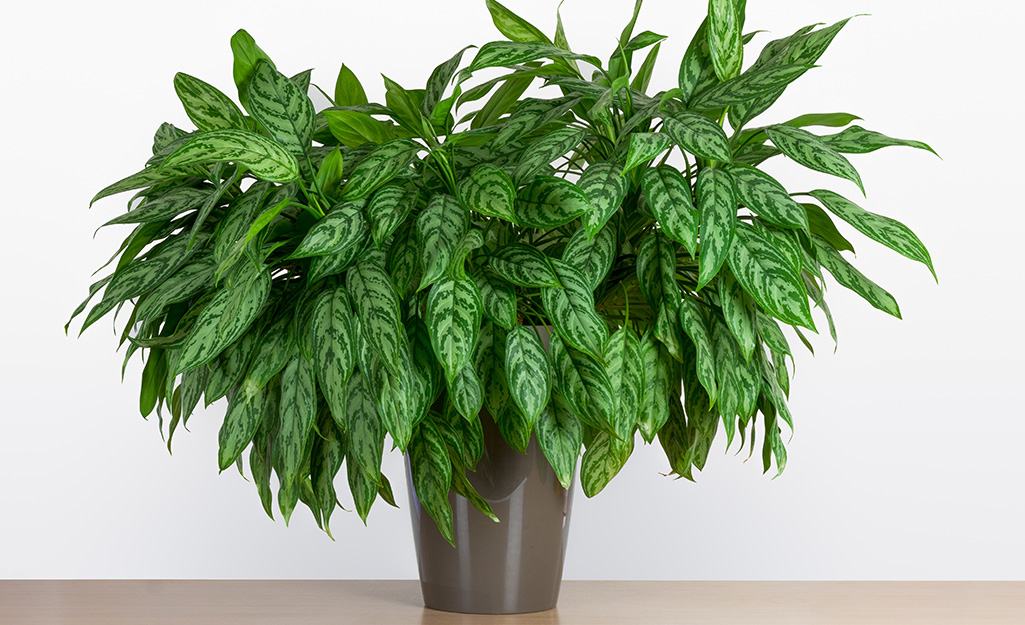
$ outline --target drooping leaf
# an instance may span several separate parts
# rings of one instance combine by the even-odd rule
[[[638,359],[641,378],[640,397],[636,419],[638,428],[644,440],[650,444],[669,417],[668,408],[669,363],[667,358],[662,356],[653,332],[649,330],[638,340]]]
[[[750,360],[756,346],[756,308],[753,301],[733,276],[731,272],[725,271],[720,274],[719,281],[719,295],[724,318],[728,327],[736,340],[746,360]]]
[[[299,476],[299,470],[302,465],[308,440],[311,435],[316,417],[316,394],[313,368],[304,357],[299,356],[293,359],[285,368],[281,375],[280,429],[275,438],[274,450],[277,455],[280,468],[279,477],[284,485],[292,484]]]
[[[465,209],[451,196],[443,194],[434,194],[429,202],[427,208],[417,217],[417,229],[423,272],[418,291],[435,282],[447,273],[460,240],[468,231],[468,217]]]
[[[264,394],[262,389],[244,386],[233,396],[218,435],[219,444],[218,457],[218,464],[221,471],[230,467],[239,457],[252,440],[263,414],[264,404]]]
[[[505,373],[505,365],[506,333],[504,329],[489,322],[485,322],[481,328],[473,356],[473,363],[484,392],[483,400],[485,408],[493,415],[501,415],[505,410],[511,399]]]
[[[586,449],[581,462],[581,484],[586,497],[593,497],[603,490],[621,469],[633,450],[633,438],[626,442],[618,441],[606,433],[599,433]]]
[[[444,370],[450,385],[460,371],[469,363],[478,336],[483,314],[483,307],[480,291],[473,280],[456,280],[444,278],[432,287],[427,299],[425,318],[434,351]]]
[[[680,290],[676,283],[676,255],[672,241],[656,230],[643,237],[638,248],[636,265],[638,281],[643,295],[654,310],[665,303],[674,313],[679,304]]]
[[[700,244],[698,288],[705,286],[714,278],[725,261],[732,244],[736,223],[737,202],[732,179],[723,169],[704,168],[699,174],[696,189],[698,209],[700,216]]]
[[[621,168],[616,164],[608,162],[603,162],[590,165],[578,180],[577,185],[587,199],[593,210],[585,210],[582,216],[582,222],[589,235],[593,237],[619,209],[627,195],[629,188],[629,180],[622,175]]]
[[[375,243],[380,250],[388,239],[405,220],[416,203],[417,194],[416,189],[402,185],[386,185],[378,190],[370,199],[366,209],[367,215],[370,222],[370,229]]]
[[[571,488],[576,465],[582,444],[582,429],[580,421],[575,417],[559,394],[554,392],[551,401],[542,412],[535,427],[538,443],[556,474],[563,488],[567,490]]]
[[[582,274],[572,266],[562,261],[550,259],[550,264],[554,269],[563,288],[542,287],[542,301],[544,309],[558,334],[576,348],[600,360],[609,333],[604,321],[595,311],[593,293]]]
[[[339,286],[321,293],[314,304],[310,329],[313,352],[313,361],[317,382],[335,420],[343,430],[347,429],[344,420],[346,400],[346,388],[356,366],[356,338],[353,326],[353,315],[349,298],[343,287]]]
[[[532,426],[549,401],[552,385],[551,368],[548,355],[537,334],[533,330],[517,324],[507,335],[506,352],[506,375],[511,397]]]
[[[385,429],[369,388],[363,375],[358,374],[351,377],[342,390],[347,398],[342,419],[348,442],[347,457],[375,482],[380,472],[385,434]]]
[[[614,419],[612,425],[617,435],[623,440],[628,440],[632,437],[637,421],[642,395],[643,376],[641,368],[640,342],[635,332],[630,328],[620,328],[610,338],[605,350],[608,375],[616,402]]]
[[[513,284],[525,287],[548,287],[561,288],[561,282],[552,265],[553,259],[549,258],[535,248],[520,244],[510,244],[497,249],[488,259],[488,267],[500,277]]]
[[[813,241],[815,245],[815,257],[840,284],[857,293],[876,308],[901,319],[900,310],[895,298],[868,278],[853,266],[837,251],[824,240],[813,236]]]
[[[605,367],[597,360],[571,347],[561,337],[553,336],[550,340],[551,357],[555,374],[555,385],[568,407],[583,423],[602,430],[612,430],[612,424],[615,419],[616,399]]]
[[[277,143],[260,135],[248,131],[227,129],[200,133],[190,139],[166,158],[159,167],[176,169],[192,165],[202,165],[230,161],[248,168],[253,175],[270,182],[284,183],[300,179],[299,166],[294,156]]]
[[[365,339],[374,351],[381,359],[390,372],[396,372],[399,367],[399,354],[406,344],[406,339],[401,321],[399,298],[389,277],[383,266],[383,260],[377,253],[365,257],[347,271],[347,287]]]
[[[696,367],[698,379],[707,392],[711,404],[715,403],[719,394],[716,377],[715,354],[711,331],[704,313],[695,299],[691,297],[685,297],[680,308],[680,323],[683,330],[693,343],[696,350]]]
[[[847,159],[816,136],[805,130],[784,125],[777,125],[766,128],[766,133],[773,144],[789,157],[800,164],[811,169],[850,180],[857,184],[864,194],[864,187],[858,172]]]
[[[768,312],[777,318],[789,324],[815,329],[810,310],[807,295],[798,271],[781,251],[773,245],[772,241],[754,227],[739,222],[734,242],[729,251],[729,265],[741,286]]]
[[[577,231],[570,239],[563,252],[562,260],[579,271],[587,284],[592,290],[596,289],[608,273],[616,256],[617,245],[615,228],[610,225],[606,225],[593,236],[589,236],[587,231],[583,228]]]
[[[427,512],[435,521],[443,537],[451,543],[453,542],[453,516],[448,496],[452,478],[452,467],[444,440],[434,424],[429,420],[422,421],[410,442],[409,455],[412,484],[416,497]]]
[[[782,185],[769,175],[751,166],[740,164],[733,164],[727,170],[733,179],[738,198],[742,203],[768,222],[784,228],[798,228],[808,231],[808,221],[806,212],[800,204],[793,200]]]
[[[667,164],[656,168],[647,169],[642,178],[642,188],[648,204],[666,235],[685,246],[693,254],[697,251],[698,230],[700,215],[693,205],[690,186],[679,171]]]
[[[512,329],[516,323],[517,313],[517,300],[514,288],[511,284],[484,268],[476,267],[472,275],[481,294],[484,315],[493,322],[507,329]]]
[[[496,217],[515,223],[516,219],[514,209],[515,187],[512,180],[506,172],[497,166],[485,163],[474,168],[470,175],[461,180],[458,185],[458,194],[459,200],[466,209],[480,213],[487,216]]]
[[[516,223],[537,229],[551,229],[565,224],[592,211],[592,207],[583,190],[573,183],[565,179],[546,175],[537,175],[532,182],[517,195],[515,205]]]

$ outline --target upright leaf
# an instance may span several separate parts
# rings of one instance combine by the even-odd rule
[[[230,98],[211,85],[195,77],[179,72],[174,79],[175,90],[189,117],[200,131],[206,131],[222,129],[247,129],[244,115]]]
[[[512,180],[505,171],[495,165],[484,163],[474,168],[470,174],[458,183],[458,199],[466,209],[480,213],[487,216],[496,217],[515,223],[514,203],[515,193],[515,186]]]
[[[740,74],[743,62],[742,17],[738,12],[736,0],[709,0],[708,11],[708,45],[715,73],[723,81],[728,80]]]
[[[682,149],[701,158],[719,161],[728,162],[732,160],[729,140],[720,125],[706,116],[690,112],[681,112],[665,118],[663,131]]]
[[[314,107],[307,94],[294,83],[278,71],[268,61],[262,61],[257,64],[248,86],[249,107],[253,114],[274,139],[292,153],[303,154],[309,150],[313,132],[314,118]]]
[[[565,179],[546,175],[537,175],[531,183],[518,194],[515,205],[516,223],[537,229],[551,229],[568,223],[592,211],[592,207],[583,190],[573,183]]]
[[[364,198],[396,176],[414,160],[421,146],[411,139],[399,138],[387,142],[376,147],[354,167],[341,193],[344,200],[355,200]]]
[[[360,246],[365,240],[369,230],[364,216],[362,202],[343,202],[330,209],[324,218],[315,223],[289,257],[294,258],[301,258],[333,255],[342,253],[354,247]]]
[[[684,245],[692,254],[696,253],[700,215],[693,205],[690,186],[679,171],[667,164],[654,168],[647,169],[642,178],[642,189],[648,205],[656,217],[663,232],[672,239]]]

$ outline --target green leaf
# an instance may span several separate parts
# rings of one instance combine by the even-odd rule
[[[523,19],[495,0],[486,0],[486,5],[497,29],[510,40],[516,42],[539,42],[552,43],[539,29]]]
[[[658,231],[652,231],[643,238],[638,248],[636,269],[639,284],[645,300],[655,309],[665,303],[674,313],[679,305],[680,290],[676,283],[676,256],[672,242]]]
[[[519,160],[511,177],[517,185],[523,184],[555,161],[571,152],[584,140],[586,133],[578,129],[566,127],[554,130],[533,143],[524,151]]]
[[[218,130],[197,134],[176,150],[163,161],[159,168],[176,168],[230,161],[248,168],[252,174],[259,178],[270,182],[283,183],[299,179],[299,165],[295,158],[278,144],[258,134],[241,130]]]
[[[928,151],[939,156],[928,144],[917,141],[892,138],[877,132],[867,130],[855,125],[836,134],[819,137],[827,145],[838,152],[860,154],[869,153],[884,147],[897,146],[911,147]]]
[[[233,77],[242,103],[248,110],[248,86],[256,69],[257,64],[262,60],[268,62],[273,68],[273,62],[267,54],[256,44],[254,39],[245,30],[241,29],[231,37],[230,44],[233,55]]]
[[[517,313],[517,300],[513,286],[501,278],[478,266],[473,269],[472,276],[480,291],[484,314],[488,319],[502,327],[511,330],[516,323]]]
[[[359,246],[367,239],[368,227],[362,210],[363,202],[342,202],[334,207],[319,221],[312,227],[289,258],[301,258],[339,254],[355,246]]]
[[[167,306],[188,300],[208,290],[212,280],[215,268],[209,257],[205,256],[203,258],[184,266],[167,279],[159,283],[143,298],[139,302],[135,310],[135,315],[138,320],[148,319],[162,314]]]
[[[368,101],[365,91],[360,82],[350,68],[343,64],[340,69],[336,81],[334,95],[334,105],[340,107],[366,105]]]
[[[715,349],[712,340],[712,335],[705,315],[697,301],[691,297],[685,297],[679,310],[681,327],[693,343],[696,349],[696,365],[697,377],[707,392],[710,399],[710,405],[714,405],[719,394],[716,378]]]
[[[264,394],[262,389],[248,385],[242,387],[232,398],[226,415],[219,432],[218,464],[221,472],[230,467],[239,457],[252,440],[263,414],[264,402]]]
[[[581,275],[592,291],[598,287],[608,273],[616,256],[617,245],[615,228],[607,224],[592,237],[584,228],[579,229],[570,239],[563,252],[562,260],[576,269]]]
[[[473,361],[476,372],[483,388],[483,402],[488,411],[493,415],[499,415],[504,412],[511,399],[505,374],[505,357],[506,335],[505,330],[489,322],[485,322],[480,331],[473,356]]]
[[[369,143],[374,144],[381,144],[396,138],[393,126],[386,122],[376,120],[372,116],[365,112],[349,110],[324,110],[323,115],[327,122],[329,132],[345,146],[353,148]]]
[[[755,98],[780,92],[815,65],[793,64],[791,65],[753,67],[739,76],[703,91],[691,100],[688,107],[697,111],[714,111],[744,104]]]
[[[341,422],[347,435],[348,443],[348,457],[350,462],[354,462],[372,481],[376,482],[380,473],[385,435],[385,429],[364,375],[358,374],[351,377],[345,386],[340,389],[346,397],[345,407]]]
[[[161,183],[196,176],[195,171],[190,168],[158,167],[150,167],[118,181],[106,187],[95,195],[90,202],[90,206],[100,199],[123,192],[147,187]]]
[[[380,188],[371,198],[367,206],[367,215],[371,225],[370,229],[375,243],[378,249],[382,249],[384,244],[400,225],[404,222],[416,203],[417,193],[416,188],[392,184]]]
[[[623,440],[629,440],[633,434],[641,404],[643,378],[639,339],[634,331],[629,327],[617,330],[608,341],[605,352],[608,376],[612,386],[613,396],[616,400],[615,415],[612,425],[617,435]]]
[[[561,288],[562,284],[552,265],[552,260],[533,247],[514,243],[502,247],[495,251],[488,259],[488,267],[500,277],[513,284],[527,288],[546,287]]]
[[[269,297],[271,286],[271,276],[265,268],[254,270],[251,266],[247,266],[248,271],[239,276],[227,288],[220,290],[203,310],[182,347],[174,375],[193,369],[209,362],[229,345],[239,338],[260,313]]]
[[[452,468],[444,440],[434,424],[429,420],[423,420],[410,442],[409,455],[411,479],[415,495],[420,503],[435,521],[442,535],[453,545],[453,515],[448,496],[452,478]]]
[[[850,180],[856,183],[864,194],[864,187],[859,174],[851,163],[844,157],[816,136],[804,130],[784,125],[777,125],[766,128],[766,133],[773,144],[789,157],[800,164],[811,169]]]
[[[663,232],[672,239],[684,245],[692,254],[696,253],[700,215],[693,205],[690,186],[681,173],[673,167],[665,165],[654,168],[649,168],[645,171],[641,181],[644,195]]]
[[[585,496],[591,498],[598,494],[619,472],[633,450],[633,438],[626,442],[617,441],[605,433],[598,433],[587,448],[581,462],[581,483]]]
[[[506,353],[506,375],[512,399],[528,419],[529,424],[534,424],[549,400],[552,386],[551,368],[547,353],[536,333],[532,330],[518,324],[507,336]]]
[[[719,81],[714,69],[709,48],[708,25],[707,17],[700,25],[692,39],[681,61],[678,78],[678,85],[681,91],[680,99],[686,104],[697,94],[712,86],[716,85]]]
[[[206,187],[177,187],[147,199],[136,208],[105,223],[101,227],[120,224],[160,223],[169,221],[187,212],[200,208],[211,196],[213,189]]]
[[[631,89],[641,92],[646,92],[650,84],[651,79],[660,49],[661,43],[657,43],[650,51],[633,78],[630,85]]]
[[[581,176],[577,183],[578,188],[582,191],[593,210],[586,210],[582,215],[582,222],[590,237],[593,237],[620,208],[629,190],[629,180],[622,175],[621,169],[617,164],[609,162],[601,162],[589,166]]]
[[[347,479],[357,513],[366,526],[368,516],[373,504],[376,500],[380,487],[359,465],[350,461],[347,465]]]
[[[654,329],[655,336],[661,344],[663,349],[673,358],[682,362],[684,358],[684,348],[683,337],[680,326],[673,311],[664,301],[656,308],[657,314]]]
[[[509,446],[520,453],[525,453],[529,444],[533,425],[525,415],[519,410],[515,404],[510,403],[501,415],[495,418],[500,433]]]
[[[869,212],[838,194],[828,190],[815,190],[810,195],[821,201],[825,208],[870,238],[910,259],[926,264],[935,278],[936,274],[929,253],[918,237],[906,226],[900,222],[884,216]]]
[[[813,236],[813,242],[815,246],[815,257],[833,276],[840,284],[857,293],[876,308],[901,319],[899,307],[894,297],[876,284],[854,267],[838,252],[824,240]]]
[[[421,111],[426,117],[431,117],[437,104],[443,99],[445,90],[453,78],[464,53],[470,47],[465,47],[448,60],[435,68],[429,78],[423,102],[421,106]]]
[[[450,454],[450,458],[464,466],[474,469],[483,455],[484,436],[479,410],[467,418],[461,415],[453,409],[452,402],[447,402],[440,414],[436,411],[431,413],[430,418],[437,427],[441,435],[454,454]]]
[[[638,365],[641,378],[640,397],[636,419],[639,430],[644,440],[650,444],[669,417],[668,407],[669,375],[669,359],[661,354],[653,332],[649,330],[638,340]]]
[[[797,228],[809,231],[807,213],[801,205],[791,198],[783,186],[768,174],[748,165],[735,164],[728,167],[727,170],[733,179],[738,199],[746,206],[770,223],[785,228]]]
[[[529,227],[541,229],[549,229],[564,225],[591,211],[592,207],[582,189],[566,179],[545,175],[537,175],[530,184],[519,193],[515,203],[516,223]]]
[[[464,472],[465,470],[457,461],[453,461],[453,468],[451,486],[453,492],[470,502],[476,509],[496,523],[501,521],[495,514],[489,503],[485,500],[469,482]]]
[[[806,213],[810,228],[810,233],[815,236],[819,236],[828,242],[833,247],[839,251],[855,251],[852,244],[839,232],[829,215],[821,208],[818,205],[807,203],[801,204]]]
[[[720,169],[704,168],[699,173],[696,188],[697,202],[700,215],[700,242],[698,289],[704,287],[714,278],[725,261],[731,247],[737,222],[736,217],[738,204],[732,180],[728,173]]]
[[[445,372],[447,380],[451,383],[459,373],[469,362],[478,336],[483,314],[483,307],[480,291],[473,280],[455,280],[444,278],[432,287],[427,299],[425,318],[434,351]]]
[[[408,296],[410,292],[418,283],[417,279],[420,271],[420,253],[416,230],[416,223],[412,220],[407,220],[399,228],[393,236],[392,243],[387,252],[387,269],[399,294],[404,297]]]
[[[381,359],[389,371],[395,373],[399,368],[399,354],[407,344],[401,320],[399,297],[383,265],[383,259],[378,255],[368,255],[347,271],[347,285],[364,337],[371,348]]]
[[[389,141],[376,147],[354,167],[346,184],[341,191],[344,200],[357,200],[368,196],[404,170],[416,157],[418,151],[422,149],[420,145],[411,139],[402,138]]]
[[[665,118],[663,131],[680,147],[690,153],[704,159],[728,162],[732,160],[728,138],[720,125],[706,116],[690,112],[675,113]]]
[[[200,131],[206,131],[222,129],[246,129],[248,126],[244,115],[230,98],[211,85],[195,77],[179,72],[174,77],[174,88],[185,109],[187,115]]]
[[[499,146],[509,145],[529,134],[561,118],[576,105],[580,102],[581,96],[570,96],[548,100],[529,98],[522,100],[510,115],[502,120],[501,128],[492,140],[492,145]]]
[[[708,44],[711,58],[716,75],[723,81],[739,76],[743,63],[742,18],[737,9],[737,4],[735,0],[709,0],[708,11]]]
[[[422,290],[445,275],[452,264],[453,258],[460,241],[467,232],[468,226],[468,216],[466,211],[453,196],[442,194],[435,194],[431,198],[426,208],[417,218],[417,229],[423,272],[418,290]]]
[[[256,118],[275,140],[292,153],[304,154],[309,150],[313,132],[314,118],[314,107],[308,96],[295,84],[266,61],[262,61],[257,64],[248,86],[248,107]]]
[[[506,172],[497,166],[485,163],[474,168],[470,175],[462,179],[457,186],[459,200],[465,208],[489,216],[496,217],[515,223],[514,203],[515,193],[515,186],[512,180]]]
[[[576,465],[582,444],[583,432],[580,421],[575,417],[559,394],[554,392],[551,401],[542,412],[537,422],[535,430],[539,446],[555,472],[563,488],[568,490],[571,488]]]
[[[456,375],[448,384],[449,399],[462,417],[468,420],[476,417],[480,414],[483,404],[483,389],[472,362],[458,371]]]
[[[737,341],[746,360],[750,360],[756,346],[756,308],[754,302],[743,289],[730,272],[723,272],[719,279],[719,295],[724,318],[728,327]]]
[[[806,294],[799,272],[773,242],[758,230],[746,224],[738,223],[735,241],[729,250],[729,265],[741,286],[770,314],[786,323],[815,330]]]
[[[278,457],[279,474],[282,484],[293,484],[298,477],[306,453],[307,443],[315,422],[317,402],[313,368],[302,356],[294,358],[285,368],[281,377],[281,394],[279,414],[280,428],[275,438],[274,449]]]
[[[328,420],[322,420],[320,426],[323,430],[324,437],[318,437],[312,453],[311,462],[311,475],[315,495],[323,515],[324,530],[330,535],[329,520],[337,504],[337,496],[334,486],[334,480],[342,465],[345,453],[345,435]]]
[[[784,123],[787,125],[801,128],[811,126],[841,127],[846,126],[854,121],[861,120],[858,116],[846,113],[821,113],[819,114],[807,114],[799,116]]]
[[[625,165],[622,171],[623,175],[635,168],[654,159],[672,147],[672,142],[665,134],[657,133],[632,133],[630,137],[630,143]]]
[[[336,197],[344,180],[343,171],[344,159],[340,148],[336,147],[323,159],[318,169],[315,180],[316,187],[320,189],[324,194],[330,198]]]
[[[616,417],[615,413],[616,401],[606,369],[603,365],[593,358],[568,346],[564,340],[557,336],[551,336],[550,341],[551,356],[555,375],[555,385],[567,406],[583,423],[602,430],[611,430]]]
[[[754,414],[761,387],[761,374],[759,366],[756,362],[746,362],[730,332],[721,322],[716,322],[713,331],[713,343],[715,347],[716,367],[716,374],[720,384],[720,391],[718,400],[720,414],[727,419],[739,414],[745,421]]]
[[[581,60],[596,67],[601,68],[601,61],[593,56],[582,54],[575,54],[554,46],[549,43],[529,42],[512,42],[494,41],[483,45],[469,66],[469,71],[473,72],[492,67],[507,67],[535,61],[542,58],[576,60]]]
[[[348,295],[342,286],[323,291],[314,304],[310,331],[313,348],[313,362],[318,384],[335,420],[343,430],[348,430],[344,420],[346,400],[346,388],[356,366],[356,339],[353,326],[353,315]]]
[[[562,261],[551,259],[550,263],[564,288],[542,287],[542,301],[544,309],[557,333],[574,347],[601,361],[608,336],[608,329],[603,319],[595,312],[594,305],[593,292],[581,273],[572,266]]]

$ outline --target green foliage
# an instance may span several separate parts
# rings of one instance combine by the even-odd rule
[[[271,476],[276,474],[278,507],[287,521],[298,502],[308,506],[325,531],[337,501],[334,484],[343,464],[355,509],[365,522],[378,495],[390,502],[390,486],[380,470],[386,439],[408,455],[416,495],[451,540],[450,490],[493,517],[490,507],[462,476],[482,455],[481,419],[493,419],[511,447],[523,450],[534,434],[563,486],[570,488],[583,449],[579,478],[588,497],[604,489],[629,459],[638,432],[647,445],[658,439],[674,474],[691,480],[702,469],[721,422],[728,442],[763,435],[763,467],[786,464],[780,420],[791,428],[788,333],[817,328],[811,310],[818,307],[836,335],[825,297],[827,276],[889,315],[901,316],[896,299],[850,264],[848,234],[858,233],[934,270],[929,252],[908,227],[825,189],[797,195],[758,166],[775,155],[865,187],[846,155],[899,146],[933,151],[926,143],[894,138],[851,124],[861,118],[845,113],[812,113],[782,122],[768,110],[789,85],[813,67],[848,20],[823,28],[807,27],[751,52],[743,0],[712,0],[680,64],[678,83],[663,91],[648,90],[663,35],[635,31],[642,4],[639,0],[606,65],[597,56],[572,52],[560,17],[553,40],[497,1],[486,0],[492,20],[508,41],[486,43],[464,62],[464,49],[435,67],[420,89],[407,89],[385,78],[385,103],[370,102],[360,81],[344,64],[334,83],[332,107],[317,112],[308,96],[310,73],[288,78],[244,30],[230,39],[239,103],[200,79],[177,73],[172,84],[195,131],[160,125],[143,169],[101,190],[92,201],[133,190],[129,211],[105,223],[133,228],[74,316],[85,313],[83,330],[111,311],[127,309],[127,359],[142,354],[141,414],[171,412],[170,432],[189,418],[201,398],[229,403],[219,436],[218,464],[222,470],[242,461],[245,450],[262,505],[273,516]],[[555,86],[550,98],[522,97],[529,86]],[[474,73],[485,69],[497,76],[481,82]]]

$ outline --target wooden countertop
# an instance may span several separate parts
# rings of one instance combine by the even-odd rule
[[[671,582],[565,581],[558,609],[546,612],[508,616],[461,615],[427,610],[422,605],[417,581],[73,580],[0,580],[0,625],[119,625],[212,624],[221,625],[414,624],[429,625],[452,624],[670,625],[845,625],[849,624],[896,625],[1025,625],[1025,582]]]

